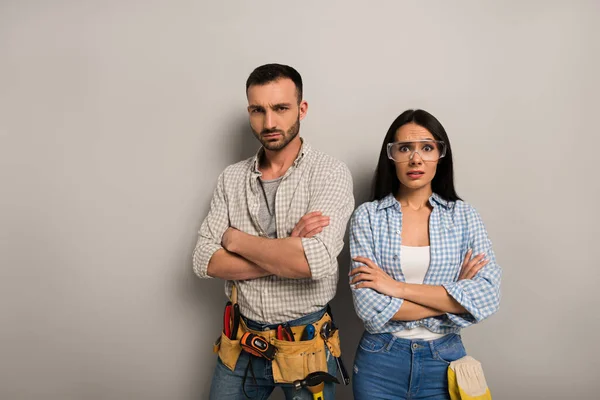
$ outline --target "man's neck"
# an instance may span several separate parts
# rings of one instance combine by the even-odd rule
[[[283,176],[296,159],[302,146],[302,142],[298,134],[293,140],[286,145],[283,149],[275,151],[264,149],[262,160],[260,160],[259,170],[261,171],[263,179],[268,180],[275,179]]]

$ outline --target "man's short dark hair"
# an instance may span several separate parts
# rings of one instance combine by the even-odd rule
[[[248,92],[249,87],[253,85],[262,85],[282,79],[289,78],[295,83],[297,95],[298,104],[302,101],[303,95],[303,88],[302,79],[299,73],[293,68],[287,65],[275,64],[266,64],[256,68],[249,76],[246,83],[246,92]]]

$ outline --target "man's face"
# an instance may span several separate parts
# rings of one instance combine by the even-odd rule
[[[249,87],[247,92],[248,102],[248,110],[251,128],[254,134],[266,150],[276,151],[284,148],[299,134],[300,122],[306,114],[308,104],[304,101],[298,102],[296,87],[291,79],[284,78],[262,85],[253,85]]]

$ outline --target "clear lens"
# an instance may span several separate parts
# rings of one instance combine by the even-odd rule
[[[421,141],[397,142],[388,144],[387,151],[388,157],[396,162],[409,162],[417,153],[424,162],[435,162],[445,156],[446,148],[444,142],[440,141],[426,140]]]

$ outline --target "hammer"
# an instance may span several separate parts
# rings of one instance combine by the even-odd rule
[[[316,371],[308,375],[302,380],[298,380],[293,383],[295,389],[299,390],[302,388],[307,388],[311,392],[313,396],[313,400],[324,400],[323,394],[324,384],[333,382],[340,384],[337,378],[325,372],[321,371]]]

